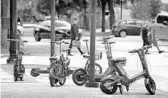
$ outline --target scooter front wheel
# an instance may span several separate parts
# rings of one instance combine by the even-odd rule
[[[55,86],[56,82],[57,84],[56,80],[57,79],[55,79],[51,77],[49,78],[51,87]]]
[[[19,73],[18,69],[18,65],[14,65],[13,69],[14,73],[13,72],[14,77],[14,81],[18,81],[18,73]]]
[[[59,79],[59,84],[62,85],[64,85],[66,81],[65,69],[63,67],[62,71],[62,75],[60,81]]]
[[[72,77],[73,81],[76,85],[81,86],[85,84],[87,80],[87,74],[86,70],[85,70],[81,68],[76,70],[73,72],[73,73]]]
[[[149,78],[145,78],[145,86],[148,91],[151,95],[154,95],[156,90],[156,85],[154,80],[150,77]]]
[[[54,78],[54,70],[50,70],[49,77],[51,87],[55,86],[57,84],[58,80]]]
[[[100,82],[100,87],[101,91],[107,94],[112,94],[116,92],[117,90],[117,85],[115,84],[113,79],[106,79]]]

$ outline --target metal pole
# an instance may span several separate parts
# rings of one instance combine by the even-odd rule
[[[55,0],[51,0],[51,5],[50,3],[51,7],[51,42],[50,40],[51,46],[51,57],[54,56],[55,52]]]
[[[17,27],[17,16],[16,18],[17,14],[16,16],[17,10],[17,4],[16,0],[10,0],[10,39],[16,39]],[[18,43],[14,41],[10,41],[10,46],[9,50],[10,54],[8,61],[7,59],[8,63],[12,63],[14,58],[16,58],[16,48],[17,50],[16,43]]]
[[[92,0],[91,3],[92,1],[91,5],[92,3],[91,10],[91,32],[90,41],[91,39],[90,44],[90,63],[89,67],[90,65],[89,70],[89,81],[87,81],[85,86],[88,87],[98,87],[98,83],[95,82],[95,77],[94,76],[95,72],[94,68],[95,70],[95,30],[96,26],[95,23],[96,9],[97,0]]]
[[[122,20],[122,0],[120,0],[121,10],[121,17],[120,17]]]

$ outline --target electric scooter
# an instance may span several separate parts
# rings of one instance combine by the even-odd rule
[[[118,64],[121,62],[126,59],[119,58],[115,59],[112,59],[113,65],[117,73],[118,74],[114,76],[110,75],[103,78],[102,79],[100,85],[100,87],[101,91],[107,94],[112,94],[116,92],[118,87],[120,90],[121,95],[123,93],[123,89],[122,86],[125,86],[127,91],[129,91],[129,88],[130,84],[142,78],[145,78],[145,82],[144,80],[145,86],[148,92],[152,95],[154,95],[156,90],[156,86],[155,82],[149,73],[148,69],[148,65],[146,60],[145,55],[144,49],[152,47],[151,46],[150,44],[149,46],[145,46],[141,48],[130,51],[129,53],[138,53],[139,58],[140,58],[143,70],[142,72],[136,75],[131,78],[129,78],[127,74],[122,65]]]
[[[22,63],[22,53],[23,52],[19,51],[19,47],[20,43],[21,40],[17,39],[6,39],[9,41],[15,41],[16,43],[16,49],[17,47],[16,52],[16,58],[13,60],[15,61],[13,69],[14,81],[18,81],[20,78],[20,81],[23,81],[23,77],[25,73],[25,68],[23,64]],[[22,42],[26,42],[28,41],[24,41]],[[9,62],[8,60],[7,62]]]
[[[51,62],[52,62],[50,66],[52,67],[50,67],[49,76],[50,84],[52,87],[56,85],[57,83],[57,81],[60,85],[64,85],[66,81],[66,77],[70,75],[71,73],[72,75],[72,70],[69,68],[70,60],[67,55],[68,55],[68,53],[69,49],[64,49],[63,51],[61,44],[62,46],[62,43],[66,44],[70,44],[68,42],[60,41],[56,41],[56,44],[60,46],[59,47],[60,54],[53,56],[50,58]],[[65,54],[62,52],[66,52]]]
[[[115,75],[115,71],[112,65],[113,62],[111,60],[112,58],[111,45],[112,44],[116,43],[114,42],[109,42],[109,39],[114,38],[110,36],[111,37],[104,37],[101,41],[103,40],[103,43],[106,51],[108,62],[109,67],[107,68],[103,74],[96,74],[95,72],[95,82],[100,82],[101,78],[102,78],[109,75]],[[81,68],[79,69],[78,69],[74,71],[72,77],[73,81],[76,85],[81,86],[85,84],[89,77],[89,74],[87,70]]]

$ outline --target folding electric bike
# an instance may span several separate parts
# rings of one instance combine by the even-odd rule
[[[106,51],[108,62],[108,64],[109,66],[103,74],[99,74],[95,73],[95,80],[96,82],[100,82],[101,78],[102,78],[108,75],[115,75],[115,70],[113,68],[111,60],[112,59],[111,44],[116,43],[114,42],[109,42],[109,39],[114,38],[110,36],[111,37],[105,37],[104,36],[103,41],[102,45],[103,43]],[[81,69],[78,69],[73,72],[73,77],[72,75],[73,81],[76,85],[81,86],[85,84],[89,77],[88,71],[85,69],[79,68]]]
[[[64,43],[65,44],[69,44],[68,42],[62,41],[57,41],[55,42],[59,47],[59,54],[57,55],[55,55],[51,57],[50,58],[51,63],[50,68],[47,68],[47,70],[42,70],[39,68],[32,68],[31,72],[29,73],[34,77],[36,77],[40,75],[41,74],[46,74],[46,73],[48,74],[49,72],[49,76],[50,84],[52,87],[57,85],[58,81],[60,85],[64,85],[66,81],[66,77],[73,73],[73,72],[74,71],[69,68],[70,60],[67,55],[67,54],[69,50],[70,49],[62,49],[62,46],[60,46]]]
[[[101,91],[107,94],[112,94],[116,92],[118,87],[119,87],[121,95],[123,92],[122,86],[125,86],[128,92],[129,90],[129,88],[130,84],[142,78],[145,78],[145,82],[144,80],[145,86],[146,88],[151,95],[154,95],[156,90],[156,86],[155,82],[152,78],[150,74],[149,74],[147,61],[146,61],[144,49],[151,47],[152,46],[144,46],[144,47],[130,51],[129,53],[138,53],[139,58],[140,58],[143,70],[142,72],[130,78],[128,76],[126,72],[121,64],[118,63],[125,61],[126,61],[126,58],[123,58],[111,59],[112,63],[113,61],[112,67],[113,65],[117,73],[117,75],[113,76],[115,75],[110,75],[103,78],[102,79],[100,85],[100,87]]]
[[[70,49],[62,49],[61,45],[62,43],[66,44],[70,44],[68,42],[62,41],[56,41],[56,44],[59,45],[60,53],[59,55],[56,55],[50,58],[51,62],[52,62],[50,67],[49,76],[50,84],[52,87],[56,85],[58,81],[60,85],[64,85],[64,84],[66,81],[66,77],[70,75],[71,73],[72,75],[72,69],[71,71],[69,67],[70,61],[70,60],[67,55],[69,50]],[[62,52],[66,52],[65,54]]]
[[[19,49],[20,42],[23,40],[15,39],[6,39],[9,41],[15,41],[16,43],[16,58],[15,56],[14,61],[15,61],[13,69],[14,81],[18,81],[20,78],[20,81],[23,81],[23,77],[25,73],[25,68],[23,64],[22,63],[22,56],[23,54]],[[24,41],[22,42],[26,42],[28,41]],[[7,62],[8,63],[9,63],[8,59]]]
[[[86,39],[84,40],[82,40],[86,43],[87,53],[82,55],[84,56],[83,57],[87,59],[87,61],[86,61],[84,69],[88,72],[89,68],[90,60],[89,56],[90,57],[89,53],[90,54],[88,47],[88,40]],[[97,74],[101,74],[102,72],[102,67],[97,63],[95,63],[95,73]],[[102,52],[99,52],[101,53],[96,55],[96,60],[100,60],[102,57]]]

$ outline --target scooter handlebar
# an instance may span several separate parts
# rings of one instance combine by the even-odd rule
[[[129,51],[129,53],[135,53],[142,50],[149,48],[153,47],[151,46],[153,45],[148,45],[144,46],[142,48],[136,49]]]
[[[107,40],[115,37],[113,36],[109,36],[107,37],[103,37],[103,40]]]
[[[96,41],[106,41],[112,38],[114,38],[114,36],[107,36],[109,37],[104,37]]]
[[[104,43],[100,43],[103,44],[114,44],[116,42],[102,42]]]

